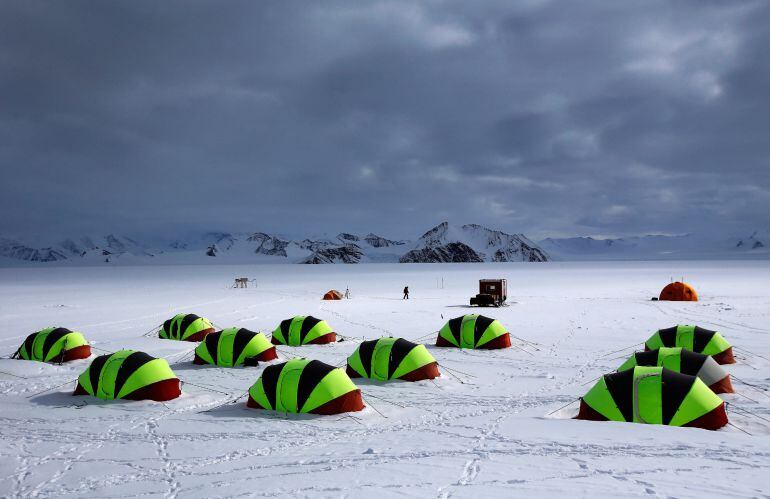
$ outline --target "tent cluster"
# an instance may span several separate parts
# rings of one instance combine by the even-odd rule
[[[674,327],[658,330],[645,343],[645,350],[633,353],[614,373],[604,375],[580,400],[580,407],[577,419],[644,423],[695,427],[713,430],[719,429],[728,423],[724,402],[717,394],[734,392],[730,376],[719,364],[734,363],[731,346],[720,333],[695,326],[678,325]]]
[[[331,414],[362,410],[365,406],[359,389],[350,378],[367,378],[383,382],[399,380],[412,382],[440,377],[438,363],[425,346],[400,338],[385,337],[362,342],[347,359],[346,369],[336,368],[318,360],[294,359],[275,365],[268,366],[250,389],[247,407],[293,413]],[[221,367],[255,366],[278,358],[275,345],[301,346],[336,342],[336,334],[328,322],[309,316],[298,316],[282,321],[269,339],[262,333],[234,327],[216,331],[211,321],[194,314],[177,314],[159,327],[158,338],[180,341],[199,342],[194,351],[193,363]],[[140,351],[122,350],[96,357],[78,379],[74,394],[91,396],[106,400],[114,399],[167,401],[180,396],[182,383],[166,360]],[[63,362],[91,357],[90,346],[82,334],[65,328],[48,328],[28,336],[16,353],[17,358],[47,362]],[[478,315],[469,315],[450,320],[439,333],[436,345],[485,349],[510,347],[509,334],[498,321]]]

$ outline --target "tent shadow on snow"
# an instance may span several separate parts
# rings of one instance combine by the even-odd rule
[[[79,408],[76,406],[114,406],[133,405],[146,401],[140,401],[123,399],[105,400],[89,396],[74,396],[71,391],[54,391],[36,396],[29,399],[33,403],[45,406],[57,408]]]
[[[358,413],[343,413],[331,415],[325,415],[305,413],[286,413],[253,408],[247,407],[243,398],[235,403],[221,406],[200,413],[198,416],[211,416],[217,418],[251,418],[263,420],[290,421],[301,422],[324,421],[333,421],[349,414],[360,414]]]

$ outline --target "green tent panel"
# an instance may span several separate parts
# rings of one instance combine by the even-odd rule
[[[247,329],[233,327],[217,332],[208,334],[195,350],[194,364],[209,364],[222,367],[249,366],[256,366],[260,362],[272,360],[277,358],[276,350],[264,334],[251,331]]]
[[[735,363],[732,347],[719,332],[705,329],[697,326],[682,325],[658,330],[645,342],[645,350],[653,350],[663,347],[678,347],[711,356],[720,364],[730,364]]]
[[[28,336],[12,357],[16,358],[44,362],[65,362],[78,359],[88,358],[91,354],[91,347],[81,333],[62,327],[49,327]]]
[[[497,320],[477,314],[469,314],[449,320],[440,330],[435,346],[444,347],[454,347],[468,349],[496,349],[507,348],[511,346],[510,335],[502,324]]]
[[[684,374],[698,377],[715,393],[734,393],[729,374],[710,356],[698,353],[679,347],[662,347],[658,349],[634,353],[619,367],[618,371],[628,370],[636,366],[660,366]]]
[[[211,322],[207,319],[194,314],[177,314],[172,318],[165,321],[162,326],[159,332],[159,337],[163,339],[179,340],[183,341],[198,342],[203,340],[210,333],[214,332],[214,328]]]
[[[398,379],[409,381],[415,381],[434,378],[440,376],[437,361],[422,344],[416,344],[401,338],[384,337],[376,340],[363,341],[352,355],[348,357],[346,372],[352,378],[361,377],[384,381]]]
[[[114,353],[97,357],[91,364],[88,369],[79,376],[74,395],[89,395],[106,400],[120,399],[165,401],[173,399],[181,395],[180,382],[165,359],[153,357],[144,352],[129,350],[121,350]]]
[[[317,360],[293,359],[287,362],[266,367],[258,380],[249,390],[248,407],[290,413],[334,414],[359,411],[365,408],[360,391],[344,371]]]
[[[721,428],[728,422],[723,401],[697,377],[683,374],[661,367],[637,366],[623,371],[605,375],[580,399],[580,409],[576,419],[603,421],[614,421],[696,427],[713,430]]]
[[[327,322],[311,316],[297,316],[282,321],[272,334],[272,343],[277,345],[300,346],[311,344],[321,344],[332,343],[336,341],[336,334]]]

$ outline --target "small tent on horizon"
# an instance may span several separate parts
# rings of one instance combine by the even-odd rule
[[[322,300],[342,300],[344,297],[343,293],[337,290],[332,289],[328,291],[323,295]]]
[[[676,281],[677,282],[672,282],[665,286],[661,291],[658,299],[661,301],[698,301],[698,296],[694,288],[690,285],[684,282]]]

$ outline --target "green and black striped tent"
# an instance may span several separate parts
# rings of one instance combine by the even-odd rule
[[[636,352],[619,367],[617,371],[624,371],[637,366],[660,366],[684,374],[698,377],[715,393],[734,393],[729,374],[710,356],[698,353],[679,347],[663,347],[658,349],[640,352]]]
[[[499,349],[511,347],[510,335],[499,321],[485,316],[473,314],[468,314],[450,320],[440,329],[435,346],[444,347],[455,347],[467,349]]]
[[[346,372],[352,378],[363,377],[383,381],[398,379],[409,381],[417,381],[427,379],[433,379],[440,376],[437,361],[422,344],[416,344],[401,338],[382,337],[376,340],[363,341],[352,355],[348,357]]]
[[[321,344],[332,343],[336,341],[336,334],[326,321],[310,316],[297,316],[282,321],[277,328],[273,331],[271,340],[273,344],[279,344],[291,346],[300,346],[310,344]]]
[[[287,362],[266,367],[259,379],[249,390],[248,407],[291,413],[308,413],[325,415],[359,411],[364,408],[361,392],[342,369],[331,366],[317,360],[293,359]]]
[[[211,322],[207,319],[194,314],[177,314],[172,318],[165,321],[162,326],[159,332],[159,337],[163,339],[179,340],[184,341],[197,342],[202,341],[205,336],[215,330]]]
[[[65,362],[78,359],[88,358],[91,354],[91,347],[81,333],[62,327],[49,327],[28,336],[13,356],[15,358],[45,362]]]
[[[663,367],[637,367],[603,376],[580,401],[580,410],[577,419],[601,421],[613,421],[695,427],[713,430],[721,428],[728,423],[724,402],[697,377],[678,373]]]
[[[712,356],[718,364],[730,364],[735,363],[732,347],[719,332],[705,329],[697,326],[682,325],[658,330],[645,342],[645,350],[652,350],[664,347],[681,347],[699,353]]]
[[[165,359],[153,357],[143,352],[128,350],[122,350],[114,353],[97,357],[91,364],[88,369],[79,376],[74,395],[89,395],[108,400],[119,399],[164,401],[173,399],[181,395],[180,382]]]
[[[205,338],[196,348],[194,362],[196,364],[209,364],[222,367],[249,366],[256,366],[259,362],[272,360],[277,358],[276,350],[264,334],[251,331],[247,329],[233,327],[209,334]]]

